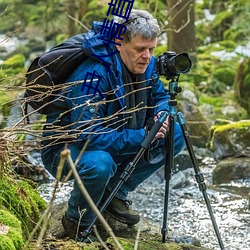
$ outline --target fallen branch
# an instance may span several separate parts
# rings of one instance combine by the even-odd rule
[[[106,221],[96,206],[85,187],[75,167],[75,165],[71,157],[71,153],[69,149],[64,149],[61,153],[61,159],[66,158],[72,171],[74,178],[77,183],[80,190],[84,196],[90,207],[97,216],[99,220],[104,227],[107,232],[113,239],[116,246],[119,250],[124,250],[122,246],[120,244],[118,240],[114,234],[111,228]]]

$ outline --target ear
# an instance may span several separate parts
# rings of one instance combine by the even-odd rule
[[[119,52],[120,50],[120,46],[121,48],[122,42],[122,40],[115,38],[115,43],[118,43],[116,44],[115,45],[116,48]],[[117,44],[121,44],[121,45],[117,45]]]

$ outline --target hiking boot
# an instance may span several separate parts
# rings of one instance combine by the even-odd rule
[[[132,206],[132,201],[126,200],[122,200],[116,197],[113,198],[113,199],[107,207],[105,211],[117,220],[121,222],[126,224],[131,225],[137,224],[140,220],[140,217],[138,213],[130,208],[131,204]]]
[[[65,237],[66,236],[67,236],[71,239],[76,240],[74,241],[81,242],[90,243],[98,240],[97,239],[97,238],[91,234],[88,237],[84,238],[83,235],[84,230],[85,232],[86,227],[81,226],[70,218],[68,216],[66,212],[62,218],[62,224],[66,233]]]

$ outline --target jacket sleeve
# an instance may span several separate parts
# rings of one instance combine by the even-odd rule
[[[146,133],[144,129],[136,129],[138,130],[126,129],[119,130],[104,126],[108,120],[113,118],[111,117],[106,117],[105,93],[107,93],[109,89],[109,83],[98,73],[101,72],[101,68],[95,68],[96,75],[94,81],[90,82],[76,82],[80,79],[85,79],[86,73],[86,69],[83,64],[68,80],[72,86],[67,89],[67,103],[71,110],[70,112],[71,120],[71,129],[76,136],[79,147],[83,147],[85,143],[89,143],[87,145],[88,150],[103,150],[115,155],[120,155],[136,153],[140,147],[140,144],[144,138]],[[89,72],[94,72],[94,70],[90,68]]]

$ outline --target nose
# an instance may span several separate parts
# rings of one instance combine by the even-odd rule
[[[143,59],[150,59],[151,58],[151,54],[149,49],[146,49],[143,54],[143,56],[142,54]]]

